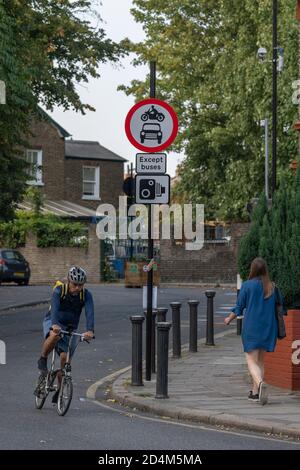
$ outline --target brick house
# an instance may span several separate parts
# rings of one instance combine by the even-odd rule
[[[103,257],[100,242],[96,233],[96,208],[103,203],[109,203],[117,207],[119,202],[118,197],[123,194],[124,167],[125,159],[102,146],[97,142],[71,140],[71,135],[41,109],[40,116],[32,122],[28,147],[25,150],[25,158],[31,165],[28,171],[28,185],[32,185],[40,188],[45,197],[42,211],[70,219],[75,219],[83,222],[87,225],[87,229],[89,243],[88,248],[70,247],[37,248],[36,237],[32,234],[27,235],[26,246],[20,249],[30,264],[32,273],[31,282],[44,283],[50,283],[49,279],[63,279],[68,268],[73,264],[80,264],[87,270],[89,282],[99,282],[101,278],[101,261]],[[18,205],[20,209],[31,210],[33,205],[25,200]]]
[[[32,164],[28,184],[40,187],[46,199],[46,206],[49,200],[63,206],[77,205],[89,209],[94,212],[100,203],[110,203],[117,207],[119,194],[121,196],[124,176],[124,167],[125,159],[104,147],[97,142],[70,140],[71,135],[49,116],[44,111],[40,110],[40,118],[33,121],[31,128],[32,135],[29,140],[29,144],[25,154],[26,160]]]

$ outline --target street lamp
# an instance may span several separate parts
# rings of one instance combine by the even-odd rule
[[[277,17],[278,17],[278,0],[273,0],[273,57],[271,61],[273,65],[272,70],[272,187],[272,196],[276,190],[277,180],[277,73],[282,71],[283,67],[283,48],[279,47],[278,46]],[[259,60],[263,62],[266,60],[267,55],[267,51],[264,47],[260,47],[257,53]]]
[[[268,204],[269,198],[269,133],[268,129],[269,125],[269,120],[266,118],[260,122],[261,127],[264,127],[265,133],[265,193],[267,202]]]

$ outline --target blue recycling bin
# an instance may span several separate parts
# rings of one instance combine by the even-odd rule
[[[124,259],[115,259],[114,261],[113,259],[113,264],[114,270],[118,273],[118,277],[119,279],[123,279],[125,276],[125,264]]]

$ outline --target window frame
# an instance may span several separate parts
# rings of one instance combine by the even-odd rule
[[[26,162],[29,163],[28,159],[27,161],[28,152],[36,152],[37,154],[37,162],[35,170],[36,179],[28,180],[26,184],[38,186],[42,186],[44,185],[43,180],[43,174],[42,170],[43,164],[43,151],[40,149],[34,149],[28,148],[30,149],[26,149],[25,156]]]
[[[100,200],[100,167],[98,166],[87,165],[83,165],[82,168],[82,199],[85,200]],[[95,171],[95,180],[93,181],[84,179],[84,169],[94,169]],[[84,183],[93,183],[94,185],[94,194],[92,195],[85,195],[84,192]]]

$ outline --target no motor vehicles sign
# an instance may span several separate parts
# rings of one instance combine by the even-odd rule
[[[172,107],[167,103],[163,101],[152,98],[142,101],[133,106],[127,115],[125,123],[125,132],[131,144],[140,150],[147,152],[159,152],[170,146],[176,138],[178,130],[178,119],[176,114]]]

